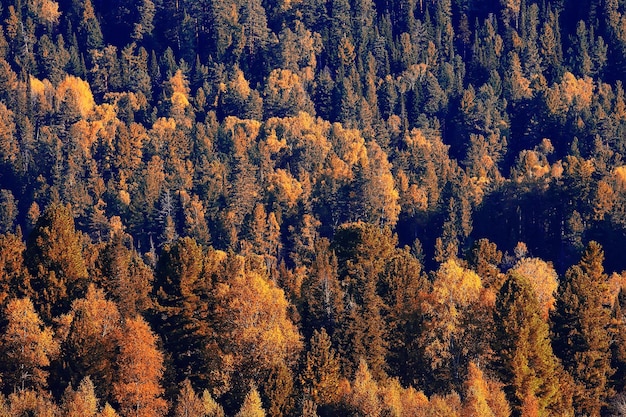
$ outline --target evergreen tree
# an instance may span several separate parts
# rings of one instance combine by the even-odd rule
[[[561,359],[565,368],[574,378],[574,406],[577,413],[598,417],[611,394],[609,381],[613,373],[611,366],[611,357],[610,310],[603,304],[607,285],[607,279],[603,267],[604,254],[600,245],[592,240],[587,247],[579,263],[569,269],[559,287],[555,311],[553,315],[554,346],[555,352]]]
[[[569,393],[568,380],[560,362],[554,354],[550,342],[548,324],[541,319],[536,298],[529,283],[521,276],[511,273],[497,295],[494,318],[496,328],[493,343],[494,352],[498,355],[495,363],[498,374],[505,385],[505,391],[515,414],[519,415],[529,401],[536,401],[536,415],[569,416],[573,415]]]

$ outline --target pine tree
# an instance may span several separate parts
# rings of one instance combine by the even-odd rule
[[[171,245],[166,246],[159,259],[155,274],[155,293],[157,304],[154,311],[157,331],[162,337],[166,351],[171,354],[176,383],[190,377],[192,382],[199,383],[208,377],[207,347],[211,339],[212,333],[208,316],[208,299],[211,281],[204,276],[204,255],[201,247],[191,238],[181,238]]]
[[[559,287],[555,312],[553,316],[554,345],[555,353],[562,359],[564,367],[574,377],[574,406],[577,413],[598,417],[611,394],[609,382],[612,375],[610,347],[611,343],[610,326],[610,310],[603,304],[607,283],[607,279],[602,265],[604,254],[600,245],[592,240],[587,247],[579,263],[569,269]]]
[[[536,298],[530,285],[524,277],[511,273],[497,295],[494,317],[496,328],[492,349],[497,353],[496,366],[499,375],[505,386],[505,390],[514,413],[521,413],[528,398],[536,398],[538,415],[573,415],[568,397],[567,379],[560,363],[554,354],[550,342],[548,324],[541,319]]]

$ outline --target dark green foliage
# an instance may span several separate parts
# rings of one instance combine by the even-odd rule
[[[539,415],[572,415],[568,405],[572,401],[568,397],[567,378],[564,378],[562,366],[551,349],[548,324],[540,318],[538,305],[532,289],[526,279],[513,273],[507,279],[498,293],[494,315],[496,329],[492,348],[497,354],[496,369],[505,386],[505,391],[510,402],[517,415],[525,407],[527,402],[536,399]]]
[[[609,382],[613,372],[611,365],[611,354],[610,311],[604,304],[607,283],[602,264],[604,257],[600,244],[592,241],[585,251],[579,263],[568,270],[559,288],[556,307],[553,317],[554,347],[565,368],[572,376],[575,382],[574,399],[574,406],[578,413],[582,413],[592,416],[599,416],[602,408],[606,406],[606,399],[611,396]]]

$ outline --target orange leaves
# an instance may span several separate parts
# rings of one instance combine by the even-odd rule
[[[117,363],[118,367],[118,378],[113,387],[114,394],[123,414],[128,417],[156,417],[165,415],[167,408],[167,402],[162,398],[163,390],[160,384],[160,380],[163,374],[163,355],[157,348],[157,339],[144,319],[139,316],[137,318],[127,320],[124,326],[124,336],[120,341],[120,352]]]

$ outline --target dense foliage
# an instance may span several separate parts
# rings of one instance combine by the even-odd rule
[[[437,416],[593,416],[626,414],[626,303],[623,246],[626,239],[626,104],[623,80],[626,69],[626,2],[619,0],[4,0],[0,12],[0,416]]]

